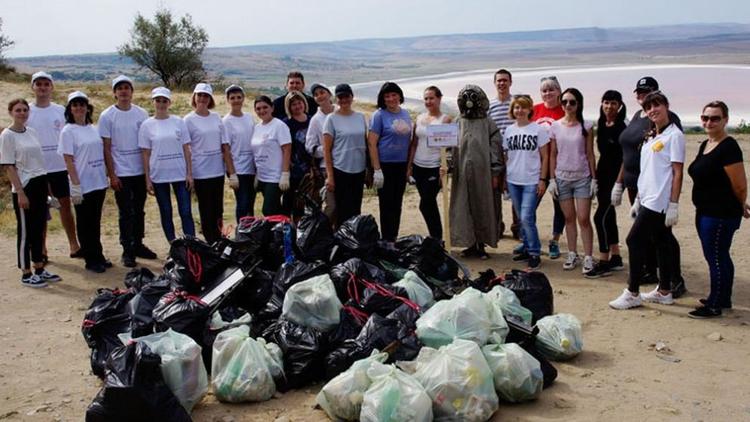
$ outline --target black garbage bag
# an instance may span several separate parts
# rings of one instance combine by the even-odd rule
[[[340,323],[335,329],[328,333],[328,343],[331,348],[338,348],[347,340],[356,338],[369,318],[368,314],[358,308],[356,304],[350,303],[346,303],[340,311]]]
[[[306,261],[310,261],[321,260],[327,262],[330,260],[332,250],[335,245],[332,226],[327,216],[318,209],[312,209],[307,213],[298,221],[296,229],[296,245],[299,252],[299,258]]]
[[[506,338],[506,343],[516,343],[539,361],[543,376],[543,388],[546,388],[553,384],[559,374],[556,369],[542,353],[537,350],[536,343],[536,337],[539,331],[537,327],[526,324],[522,319],[518,317],[510,316],[505,318],[509,328],[509,332]]]
[[[276,273],[273,283],[273,293],[283,298],[289,288],[298,283],[323,274],[328,273],[328,266],[321,261],[309,263],[303,262],[298,259],[290,263],[283,263]]]
[[[330,269],[329,275],[337,291],[337,295],[343,304],[349,299],[348,286],[352,277],[358,278],[385,284],[388,278],[384,270],[359,258],[352,258],[344,262],[337,264]],[[359,294],[361,295],[364,287],[360,286]]]
[[[395,310],[406,301],[409,301],[407,291],[401,287],[384,284],[373,283],[364,289],[359,305],[367,314],[377,314],[382,316],[386,316]]]
[[[160,368],[161,358],[141,342],[132,342],[113,351],[106,363],[106,374],[103,387],[87,409],[85,418],[86,422],[136,422],[159,421],[186,422],[193,420],[165,383]]]
[[[273,291],[273,281],[275,276],[274,272],[261,269],[256,267],[231,293],[228,302],[238,307],[251,314],[255,313],[264,308],[270,299]]]
[[[171,243],[168,261],[164,268],[166,275],[184,290],[193,293],[198,293],[213,283],[232,263],[228,260],[222,258],[220,250],[199,239],[190,237],[176,239]]]
[[[131,269],[125,276],[124,283],[126,287],[134,289],[135,291],[139,291],[146,285],[152,282],[156,277],[152,271],[147,268],[141,267],[142,268]]]
[[[553,289],[548,279],[544,273],[536,271],[529,272],[518,270],[513,270],[504,276],[501,285],[511,290],[515,293],[522,305],[531,311],[533,316],[532,323],[534,324],[540,319],[546,316],[553,314],[554,308]]]
[[[255,251],[259,251],[263,247],[267,245],[270,241],[271,228],[276,224],[264,218],[260,218],[251,216],[241,217],[235,232],[235,241],[246,244]]]
[[[173,287],[172,281],[166,278],[159,278],[147,284],[142,287],[139,293],[134,296],[127,304],[126,310],[131,319],[130,326],[132,337],[139,337],[154,333],[154,324],[153,311],[159,301],[163,296],[171,291]]]
[[[495,273],[492,269],[487,269],[487,270],[479,272],[479,277],[474,279],[469,282],[469,286],[474,288],[482,292],[488,292],[496,285],[500,285],[502,280],[502,279],[497,277]]]
[[[165,331],[170,328],[176,331],[189,336],[200,345],[204,345],[203,338],[204,330],[209,318],[209,308],[199,297],[191,295],[184,291],[173,291],[164,295],[157,304],[152,313],[155,325],[155,331],[160,332]]]
[[[389,314],[385,318],[396,320],[404,324],[405,326],[413,331],[416,330],[416,322],[419,318],[421,316],[421,312],[415,304],[403,303]]]
[[[253,217],[243,217],[238,225],[236,230],[235,241],[244,244],[247,251],[252,251],[256,257],[261,259],[260,267],[274,272],[285,260],[287,255],[293,256],[297,253],[294,241],[296,237],[293,225],[288,217],[283,215],[272,215],[261,218]],[[285,248],[284,231],[287,227],[289,232],[289,245]]]
[[[112,351],[122,345],[117,334],[129,332],[131,319],[126,310],[127,304],[134,296],[134,292],[129,290],[99,288],[97,294],[84,316],[81,330],[84,338],[91,351],[90,362],[93,373],[100,378],[104,377],[104,370],[106,361]]]
[[[359,215],[350,218],[340,225],[334,236],[340,248],[341,253],[344,259],[352,257],[369,258],[373,257],[376,249],[377,243],[380,237],[379,230],[375,218],[371,215]]]
[[[327,350],[326,338],[320,331],[300,325],[282,318],[270,326],[264,331],[263,336],[267,341],[275,343],[281,348],[283,354],[285,378],[287,382],[283,385],[277,385],[277,390],[284,391],[304,386],[322,379],[324,372],[324,361]]]

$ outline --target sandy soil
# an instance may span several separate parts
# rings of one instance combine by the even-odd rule
[[[626,271],[600,280],[584,280],[579,271],[563,272],[561,260],[553,261],[543,258],[542,269],[554,284],[556,311],[573,313],[584,323],[584,352],[573,361],[556,364],[560,375],[554,386],[544,391],[539,401],[520,405],[502,405],[493,420],[539,421],[554,420],[729,421],[750,420],[750,390],[746,379],[750,371],[750,290],[748,286],[750,261],[741,249],[750,239],[750,232],[744,227],[738,232],[734,249],[736,271],[734,307],[723,319],[696,322],[685,315],[708,292],[707,271],[693,224],[694,210],[689,199],[691,183],[686,176],[680,210],[680,222],[675,231],[682,247],[683,272],[690,292],[673,306],[650,305],[631,311],[613,311],[606,304],[619,294],[626,282]],[[0,236],[0,245],[5,252],[0,258],[2,294],[0,300],[0,420],[80,420],[101,384],[90,372],[87,348],[80,333],[80,323],[97,287],[121,285],[126,270],[117,263],[120,252],[117,242],[116,211],[110,203],[105,210],[105,252],[117,265],[104,275],[94,275],[83,270],[81,261],[69,259],[63,232],[53,233],[49,239],[51,270],[62,275],[64,281],[47,289],[35,290],[21,287],[15,267],[15,238]],[[223,405],[210,395],[192,412],[195,421],[326,421],[325,413],[314,409],[314,396],[321,386],[315,385],[260,404]],[[511,251],[516,242],[505,238],[487,261],[467,260],[473,272],[491,267],[497,272],[512,268]],[[401,234],[427,232],[418,209],[418,194],[411,188],[405,199]],[[154,200],[148,200],[148,242],[163,258],[168,248],[157,222]],[[544,244],[550,231],[551,201],[545,198],[538,217]],[[631,225],[624,206],[620,208],[618,217],[623,233]],[[368,196],[364,210],[377,214],[377,198]],[[695,156],[698,137],[689,138],[688,159]],[[652,345],[663,341],[672,353],[657,353]],[[143,263],[158,272],[160,261]],[[707,336],[718,332],[723,339],[716,341]],[[506,217],[511,205],[505,203]]]

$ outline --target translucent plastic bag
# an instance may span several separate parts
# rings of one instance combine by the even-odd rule
[[[417,422],[429,422],[433,420],[432,403],[425,390],[415,378],[392,365],[386,365],[376,362],[372,362],[367,374],[372,383],[364,395],[360,415],[360,422],[400,422],[404,421]]]
[[[426,309],[434,304],[434,299],[432,291],[421,279],[414,271],[408,271],[399,282],[394,283],[394,286],[399,286],[406,290],[410,300],[418,304],[421,308]]]
[[[488,420],[498,408],[498,401],[490,369],[478,345],[472,341],[457,339],[452,343],[439,349],[423,348],[416,360],[416,371],[414,375],[432,399],[433,413],[436,421],[473,421],[482,422]]]
[[[536,344],[540,352],[546,357],[551,360],[565,360],[570,359],[578,355],[583,350],[582,329],[580,321],[574,316],[570,314],[557,314],[544,317],[537,322],[536,326],[540,329],[536,339]]]
[[[490,331],[493,327],[493,322],[489,304],[478,290],[471,288],[465,290],[460,294],[449,300],[438,301],[417,320],[417,335],[424,344],[430,347],[437,348],[451,343],[457,338],[474,341],[480,346],[485,345],[490,336]]]
[[[511,290],[499,285],[495,285],[489,292],[485,293],[485,298],[486,298],[494,303],[497,303],[502,310],[504,315],[507,316],[513,315],[519,317],[524,322],[528,324],[532,324],[532,312],[528,309],[522,306],[515,293]]]
[[[180,403],[189,413],[208,391],[208,376],[202,359],[200,346],[188,336],[169,329],[167,331],[133,339],[134,341],[146,344],[152,351],[160,356],[161,360],[160,368],[165,382]]]
[[[371,381],[367,374],[368,370],[373,362],[384,363],[388,358],[388,354],[375,351],[370,357],[354,362],[350,368],[325,384],[317,396],[316,401],[332,420],[338,420],[355,421],[359,419],[363,398],[365,393],[371,385]]]
[[[334,329],[340,322],[340,311],[342,305],[338,297],[333,283],[328,275],[324,274],[296,284],[287,291],[283,302],[282,317],[304,326],[324,332]]]
[[[543,387],[543,374],[539,361],[515,343],[507,344],[489,344],[482,347],[482,352],[493,375],[495,389],[499,397],[510,402],[518,402],[534,400],[541,394]]]
[[[276,385],[273,379],[283,377],[283,365],[281,351],[278,346],[273,343],[267,343],[261,337],[256,340],[249,337],[249,328],[246,324],[219,333],[213,345],[212,370],[212,384],[214,393],[218,400],[226,402],[264,401],[269,399],[276,393]]]

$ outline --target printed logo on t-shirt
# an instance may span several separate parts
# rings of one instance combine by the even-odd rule
[[[62,121],[58,119],[55,119],[53,123],[55,130],[59,131],[58,132],[62,130],[62,128],[64,125]]]
[[[528,134],[515,134],[507,139],[507,150],[518,150],[533,151],[537,150],[538,142],[538,137],[535,133],[534,135]]]
[[[664,147],[664,145],[661,140],[656,140],[652,146],[651,149],[655,152],[660,152]]]
[[[391,125],[391,129],[396,133],[402,135],[409,134],[411,131],[411,125],[406,121],[402,119],[394,119]]]

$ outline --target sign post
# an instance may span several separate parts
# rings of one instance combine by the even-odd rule
[[[446,249],[450,252],[451,248],[450,221],[448,184],[447,169],[447,155],[446,148],[458,147],[458,124],[435,124],[426,126],[427,138],[427,146],[440,148],[441,152],[441,178],[443,197],[443,230]]]

